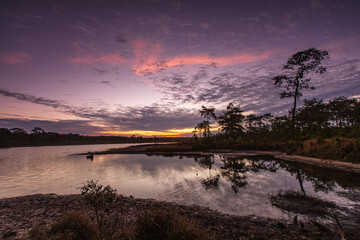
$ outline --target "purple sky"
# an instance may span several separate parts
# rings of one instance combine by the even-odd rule
[[[118,1],[102,0],[72,1],[2,0],[0,7],[0,127],[20,127],[29,130],[37,126],[49,131],[89,134],[115,134],[172,135],[189,133],[200,120],[198,110],[202,105],[215,107],[220,112],[230,102],[240,105],[245,112],[259,114],[270,112],[276,115],[285,113],[291,106],[291,99],[284,100],[279,98],[280,89],[275,88],[271,79],[282,72],[282,67],[292,54],[312,47],[329,51],[330,59],[323,64],[328,70],[325,74],[312,76],[312,84],[318,90],[305,92],[302,99],[315,97],[327,100],[340,96],[360,98],[360,1],[335,0],[313,1],[298,0],[290,1],[252,1],[200,0],[184,1],[158,0],[138,1],[134,0]]]

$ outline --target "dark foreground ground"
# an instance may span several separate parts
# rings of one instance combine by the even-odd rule
[[[278,220],[253,216],[235,216],[222,214],[199,206],[185,206],[167,202],[158,201],[147,199],[135,199],[128,197],[123,197],[121,204],[126,204],[130,207],[126,214],[126,221],[129,225],[134,225],[138,216],[145,211],[158,209],[175,211],[180,215],[198,220],[214,239],[345,239],[360,239],[359,233],[354,225],[349,227],[343,226],[343,230],[339,230],[339,226],[335,224],[320,224],[314,219],[302,224],[296,223],[292,221]],[[70,211],[79,211],[83,213],[90,213],[82,195],[71,195],[39,194],[37,195],[25,196],[13,198],[0,199],[0,239],[26,239],[30,229],[35,226],[48,226]]]

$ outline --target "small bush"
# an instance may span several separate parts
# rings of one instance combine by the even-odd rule
[[[200,227],[199,223],[194,220],[179,216],[172,212],[168,212],[164,210],[153,210],[155,211],[148,212],[144,214],[138,218],[137,223],[136,229],[137,239],[148,240],[182,240],[211,239]]]
[[[114,207],[115,201],[117,198],[117,194],[115,189],[113,189],[108,185],[104,187],[104,186],[92,180],[89,181],[81,187],[81,193],[85,198],[85,200],[89,206],[90,206],[94,213],[96,218],[100,239],[102,239],[105,234],[109,235],[111,233],[107,233],[103,232],[110,229],[104,229],[105,225],[109,224],[110,219],[111,211]]]

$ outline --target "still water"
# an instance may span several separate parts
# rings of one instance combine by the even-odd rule
[[[91,151],[99,151],[111,148],[128,146],[133,144],[108,144],[105,145],[49,146],[0,149],[0,198],[12,197],[40,193],[51,193],[62,194],[79,193],[79,187],[88,180],[99,180],[99,183],[113,187],[120,193],[127,196],[131,195],[140,198],[150,198],[175,202],[188,205],[195,204],[208,207],[219,212],[242,215],[251,214],[262,216],[279,218],[284,217],[284,213],[270,204],[268,196],[283,190],[302,190],[309,194],[331,200],[341,206],[349,206],[356,203],[336,193],[347,191],[358,191],[360,184],[360,177],[356,175],[321,169],[310,166],[291,163],[279,162],[266,156],[254,158],[225,158],[217,155],[203,156],[148,156],[144,154],[129,154],[95,155],[93,161],[87,160],[85,156],[75,154]]]

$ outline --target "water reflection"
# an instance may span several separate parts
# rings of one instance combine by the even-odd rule
[[[13,149],[0,149],[1,162],[0,171],[0,198],[39,193],[51,193],[66,194],[79,192],[77,188],[89,179],[98,180],[105,185],[109,184],[120,193],[142,198],[154,198],[160,200],[172,201],[182,204],[198,204],[221,212],[233,214],[253,214],[269,217],[283,217],[284,213],[278,209],[271,206],[267,196],[282,190],[299,190],[309,194],[318,193],[325,198],[330,198],[341,205],[354,203],[335,192],[344,191],[348,188],[360,187],[359,176],[314,167],[290,162],[280,162],[265,156],[256,158],[252,157],[243,158],[223,157],[216,155],[192,156],[161,156],[137,154],[96,155],[91,162],[83,156],[73,155],[77,153],[102,150],[107,147],[99,145],[95,146],[66,146]]]
[[[209,175],[207,183],[204,187],[210,188],[209,184],[217,185],[220,176],[233,183],[232,188],[236,193],[248,184],[246,180],[246,173],[250,171],[256,173],[262,170],[276,173],[277,170],[284,169],[292,175],[298,182],[300,191],[306,196],[306,192],[304,186],[304,182],[308,182],[312,184],[314,192],[320,192],[328,193],[334,190],[338,184],[344,188],[360,186],[360,179],[358,174],[350,173],[345,173],[340,171],[294,162],[277,161],[268,156],[254,157],[219,157],[222,163],[219,169],[219,173],[212,177],[211,172],[212,167],[215,162],[215,155],[207,155],[205,156],[192,156],[195,162],[200,166],[209,170]]]
[[[270,160],[266,161],[261,158],[239,158],[225,157],[221,157],[221,161],[223,162],[223,166],[221,168],[221,175],[225,177],[233,183],[231,187],[236,194],[240,188],[244,187],[248,184],[246,180],[246,173],[250,171],[256,173],[261,170],[265,170],[271,172],[275,172],[278,168],[274,161]]]
[[[215,174],[216,175],[212,174],[212,166],[215,162],[214,157],[214,155],[207,155],[203,156],[195,156],[193,157],[195,162],[196,162],[203,168],[208,169],[209,173],[208,177],[202,180],[202,184],[203,184],[206,190],[213,188],[217,188],[219,183],[220,175],[219,173]]]
[[[334,170],[293,162],[288,162],[280,161],[268,156],[252,157],[225,157],[208,154],[209,155],[189,156],[181,156],[181,159],[186,158],[190,158],[202,168],[209,172],[199,180],[205,191],[212,190],[211,195],[216,190],[221,191],[218,186],[230,184],[230,188],[239,198],[233,197],[237,202],[237,199],[248,200],[247,204],[250,205],[262,199],[267,204],[264,195],[271,195],[280,191],[287,190],[297,190],[305,196],[309,195],[313,197],[315,193],[320,193],[320,197],[326,199],[330,199],[341,205],[350,204],[347,200],[338,198],[335,193],[352,187],[354,192],[360,185],[358,174],[348,173],[344,173]],[[256,199],[243,199],[250,192]],[[264,204],[259,204],[259,208],[262,208]],[[168,155],[163,156],[174,157]],[[225,195],[229,195],[228,191]]]

